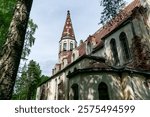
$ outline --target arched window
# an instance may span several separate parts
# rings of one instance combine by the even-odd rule
[[[77,68],[75,66],[74,71],[77,71]]]
[[[78,84],[73,84],[71,88],[72,88],[73,94],[73,100],[79,100],[79,91]]]
[[[98,87],[99,99],[100,100],[109,100],[108,88],[106,84],[103,82],[101,82]]]
[[[89,41],[87,44],[87,49],[88,53],[91,53],[92,51],[92,45]]]
[[[70,71],[67,73],[70,74],[72,72]]]
[[[114,65],[117,65],[119,62],[118,54],[117,50],[116,43],[115,39],[111,39],[110,44],[111,50],[113,55],[114,61]]]
[[[73,44],[74,43],[70,42],[70,50],[73,50]]]
[[[65,43],[67,42],[63,43],[63,51],[66,51],[67,49],[67,43]]]
[[[46,88],[44,84],[41,88],[41,91],[40,100],[46,100],[47,99],[46,92]]]
[[[123,56],[125,60],[125,61],[130,59],[129,47],[126,34],[123,32],[122,32],[119,37],[121,44],[121,45],[123,52]]]
[[[61,81],[58,85],[58,100],[63,100],[65,98],[63,97],[64,91],[64,87],[63,89],[64,85],[63,87],[63,81]]]

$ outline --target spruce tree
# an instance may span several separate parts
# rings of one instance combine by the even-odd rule
[[[101,13],[100,24],[104,24],[103,25],[105,24],[117,15],[120,11],[121,10],[122,10],[125,5],[125,1],[123,0],[102,0],[100,4],[102,7],[103,5],[103,11]]]
[[[36,99],[36,92],[38,85],[45,81],[49,79],[49,77],[44,75],[42,75],[42,72],[40,66],[36,61],[32,60],[31,60],[27,66],[26,63],[23,67],[22,66],[21,75],[17,77],[16,83],[15,86],[13,95],[12,99],[17,100],[31,100]]]

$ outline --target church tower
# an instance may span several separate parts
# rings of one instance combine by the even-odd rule
[[[59,63],[62,63],[63,59],[67,57],[72,51],[73,49],[77,47],[77,43],[75,37],[73,28],[70,15],[70,11],[68,9],[67,13],[67,17],[66,20],[62,34],[61,39],[59,42]]]

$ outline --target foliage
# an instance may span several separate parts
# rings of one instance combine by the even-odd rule
[[[34,99],[35,99],[37,86],[42,82],[48,79],[48,77],[43,75],[41,75],[41,70],[39,64],[32,60],[31,60],[28,65],[27,67],[26,63],[22,69],[22,73],[20,77],[18,77],[15,87],[15,90],[13,95],[13,99],[29,100]]]
[[[49,77],[44,75],[42,75],[41,78],[41,82],[39,84],[43,83],[44,82],[49,79]]]
[[[26,63],[22,69],[22,72],[21,77],[17,76],[17,78],[15,86],[15,91],[13,95],[13,99],[26,99],[27,98],[26,94],[27,96],[26,92],[27,94],[27,75],[26,70],[27,68]]]
[[[101,13],[100,24],[104,24],[103,25],[105,24],[117,15],[120,11],[121,10],[122,10],[125,5],[125,4],[124,0],[102,0],[100,4],[102,7],[103,5],[103,11]]]
[[[10,23],[12,18],[14,9],[16,2],[16,0],[0,0],[0,52],[1,54],[2,47],[6,40],[6,37]]]
[[[32,85],[34,84],[30,82],[32,82],[33,81],[29,81],[33,79],[28,80],[30,79],[27,78],[28,71],[27,73],[27,70],[26,62],[22,68],[21,69],[21,64],[19,67],[17,78],[15,86],[15,90],[14,88],[15,91],[13,95],[13,99],[27,99],[31,97],[32,99],[32,96],[27,96],[31,93],[28,93],[28,90],[31,90],[28,88],[32,88],[27,86]],[[37,28],[37,26],[33,21],[32,19],[29,19],[28,23],[28,27],[26,33],[24,45],[22,53],[22,60],[27,60],[26,57],[30,54],[31,50],[31,48],[34,44],[35,40],[35,37],[32,35],[34,35]],[[33,61],[29,61],[31,62],[29,63],[34,65],[36,69],[35,71],[38,71],[39,68],[39,72],[40,70],[40,66],[35,64],[37,63]],[[39,78],[40,76],[40,73],[39,74],[39,75],[36,75],[38,76],[34,78],[38,78],[37,77]],[[35,90],[32,95],[35,96]],[[19,75],[21,72],[21,77],[19,77]],[[30,68],[33,65],[29,65]],[[29,72],[31,70],[29,69],[28,69]]]
[[[36,30],[38,26],[34,23],[32,19],[29,19],[28,23],[28,27],[26,33],[25,39],[24,46],[22,54],[22,59],[25,60],[28,55],[29,55],[31,51],[31,47],[33,46],[35,41],[35,37],[32,35],[34,35]]]

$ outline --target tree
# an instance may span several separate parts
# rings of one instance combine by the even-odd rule
[[[17,2],[12,20],[9,28],[7,36],[7,40],[2,51],[2,54],[0,60],[0,99],[11,99],[12,93],[16,78],[19,65],[23,48],[25,37],[26,30],[30,12],[32,5],[33,0],[17,0]]]
[[[19,67],[18,74],[17,72],[17,77],[14,90],[12,99],[25,99],[23,100],[27,99],[28,84],[27,79],[27,69],[26,62],[27,58],[26,57],[30,54],[31,48],[32,47],[34,43],[36,38],[34,36],[37,26],[33,21],[34,20],[30,19],[29,18],[28,25],[26,33],[24,45],[22,53],[21,61]],[[22,64],[25,60],[24,66],[22,68],[21,62]],[[20,76],[21,74],[21,78]]]
[[[27,98],[28,100],[35,99],[36,92],[37,86],[40,82],[41,80],[40,81],[41,72],[39,64],[36,64],[36,62],[32,60],[29,62],[27,73],[28,81],[27,85],[28,83],[28,91]]]
[[[103,11],[101,13],[100,24],[104,24],[103,25],[105,24],[117,15],[120,11],[121,10],[122,10],[125,5],[125,4],[124,0],[102,0],[100,5],[103,6]]]
[[[35,39],[34,35],[36,30],[38,26],[34,23],[32,19],[29,19],[28,23],[28,27],[26,33],[24,45],[22,53],[22,57],[20,57],[24,60],[26,60],[26,57],[30,54],[31,50],[31,47],[34,45]]]
[[[49,79],[49,77],[45,75],[43,75],[41,76],[41,80],[39,84],[39,85]]]
[[[15,84],[14,91],[12,99],[16,99],[19,100],[24,99],[24,101],[27,97],[27,88],[28,90],[27,85],[27,66],[25,63],[24,66],[23,65],[21,72],[22,70],[22,72],[21,76],[17,75],[16,83]]]
[[[35,99],[36,95],[36,90],[39,84],[42,84],[40,83],[48,79],[49,77],[42,75],[41,74],[41,70],[39,64],[32,60],[31,60],[28,65],[28,67],[27,67],[26,63],[22,69],[22,73],[20,78],[19,76],[15,86],[15,91],[13,95],[13,99],[28,100]]]

